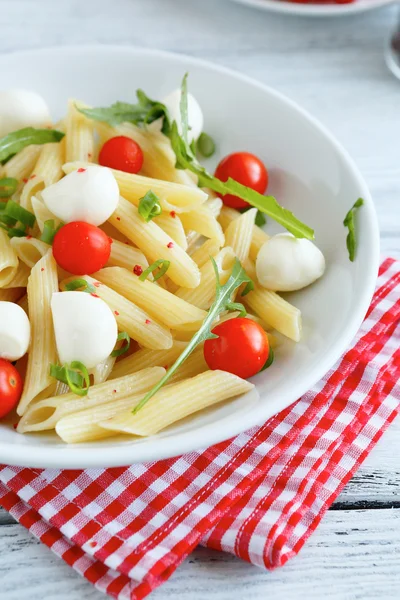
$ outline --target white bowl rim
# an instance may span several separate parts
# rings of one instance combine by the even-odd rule
[[[371,0],[357,1],[347,4],[305,4],[293,2],[286,0],[233,0],[235,3],[269,12],[296,16],[315,17],[337,17],[360,14],[372,10],[381,8],[393,4],[398,0]]]
[[[141,55],[151,56],[183,63],[197,65],[232,77],[275,97],[298,113],[324,135],[345,161],[359,184],[364,203],[364,215],[373,234],[369,240],[370,256],[370,270],[366,272],[362,295],[347,324],[347,329],[321,358],[317,366],[297,384],[295,394],[285,394],[281,399],[286,403],[282,408],[290,406],[327,373],[347,348],[359,329],[370,304],[374,292],[379,266],[379,252],[380,244],[378,222],[374,204],[368,188],[356,165],[347,152],[331,133],[316,119],[296,103],[272,88],[232,69],[183,54],[160,50],[139,48],[129,45],[88,44],[50,47],[6,53],[0,54],[0,60],[12,56],[45,56],[49,53],[66,54],[70,59],[72,54],[85,52],[114,54],[129,53],[136,58]],[[104,444],[104,452],[99,460],[99,447],[89,447],[84,444],[68,445],[57,447],[44,445],[36,447],[12,444],[0,441],[0,462],[5,464],[39,468],[58,468],[79,469],[95,467],[113,467],[165,459],[210,446],[232,437],[258,424],[263,423],[277,412],[268,411],[269,404],[258,403],[256,411],[248,411],[235,421],[231,421],[222,436],[218,422],[209,424],[196,430],[201,443],[194,444],[194,431],[187,431],[162,439],[162,452],[157,446],[136,444],[117,443],[112,447],[109,442]]]

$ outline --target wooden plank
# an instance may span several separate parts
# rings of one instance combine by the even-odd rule
[[[299,556],[291,560],[284,568],[269,573],[239,560],[230,555],[200,548],[195,551],[166,584],[157,590],[151,597],[155,600],[171,600],[178,597],[183,600],[230,600],[234,598],[258,600],[276,596],[288,600],[319,599],[334,600],[375,600],[380,597],[388,600],[398,598],[398,586],[400,567],[400,554],[397,542],[400,536],[400,510],[377,510],[373,511],[332,511],[328,513],[319,528],[309,540]],[[18,600],[25,598],[31,600],[99,600],[105,598],[17,524],[0,527],[0,571],[1,597],[8,600]]]

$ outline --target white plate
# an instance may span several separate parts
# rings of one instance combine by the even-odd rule
[[[359,328],[373,294],[379,259],[379,235],[375,211],[367,186],[350,158],[329,132],[298,106],[273,90],[234,72],[188,57],[160,52],[120,47],[100,46],[58,48],[0,56],[0,71],[8,87],[23,85],[39,92],[47,99],[55,119],[64,114],[67,98],[78,98],[95,105],[107,105],[117,100],[133,101],[136,87],[144,89],[151,97],[160,98],[178,85],[184,73],[189,70],[189,87],[204,109],[206,130],[217,140],[218,154],[214,161],[234,150],[248,149],[260,156],[269,168],[271,181],[269,191],[300,218],[316,229],[316,241],[327,258],[327,270],[323,279],[308,289],[292,295],[293,302],[302,309],[304,321],[304,340],[297,345],[287,341],[276,353],[276,360],[272,367],[254,378],[257,391],[180,424],[154,437],[136,441],[126,438],[70,447],[52,435],[18,435],[9,423],[0,425],[0,462],[37,467],[80,468],[94,466],[114,466],[165,458],[219,442],[267,419],[291,404],[321,378],[342,354]],[[346,231],[342,224],[346,212],[360,195],[365,199],[365,205],[359,212],[360,239],[357,260],[349,263],[345,242]]]
[[[356,0],[349,4],[304,4],[280,0],[233,0],[234,2],[245,5],[272,12],[287,14],[309,16],[336,16],[360,13],[379,8],[395,2],[397,0]]]

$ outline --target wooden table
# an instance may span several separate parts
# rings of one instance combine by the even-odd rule
[[[300,103],[331,129],[356,160],[371,189],[377,207],[381,231],[382,253],[400,257],[400,149],[400,82],[394,80],[385,67],[382,50],[385,39],[394,23],[395,12],[393,7],[357,17],[329,19],[302,19],[262,13],[222,0],[111,0],[0,0],[0,50],[4,52],[55,45],[95,43],[117,43],[164,49],[205,58],[246,73],[276,88]],[[299,556],[282,569],[269,573],[224,554],[198,548],[167,584],[153,594],[154,599],[206,600],[262,600],[278,596],[287,600],[315,599],[356,600],[400,598],[400,426],[395,422],[336,502]],[[100,600],[103,596],[66,566],[3,511],[0,515],[0,598],[7,600]]]

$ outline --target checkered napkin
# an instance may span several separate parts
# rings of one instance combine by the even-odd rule
[[[198,543],[229,552],[256,565],[271,569],[282,565],[299,551],[326,511],[400,410],[400,263],[388,258],[382,263],[375,295],[362,327],[351,347],[328,374],[296,403],[266,423],[210,448],[168,460],[122,468],[78,470],[43,470],[4,466],[0,467],[0,503],[24,526],[100,590],[118,599],[142,599],[168,578]]]

